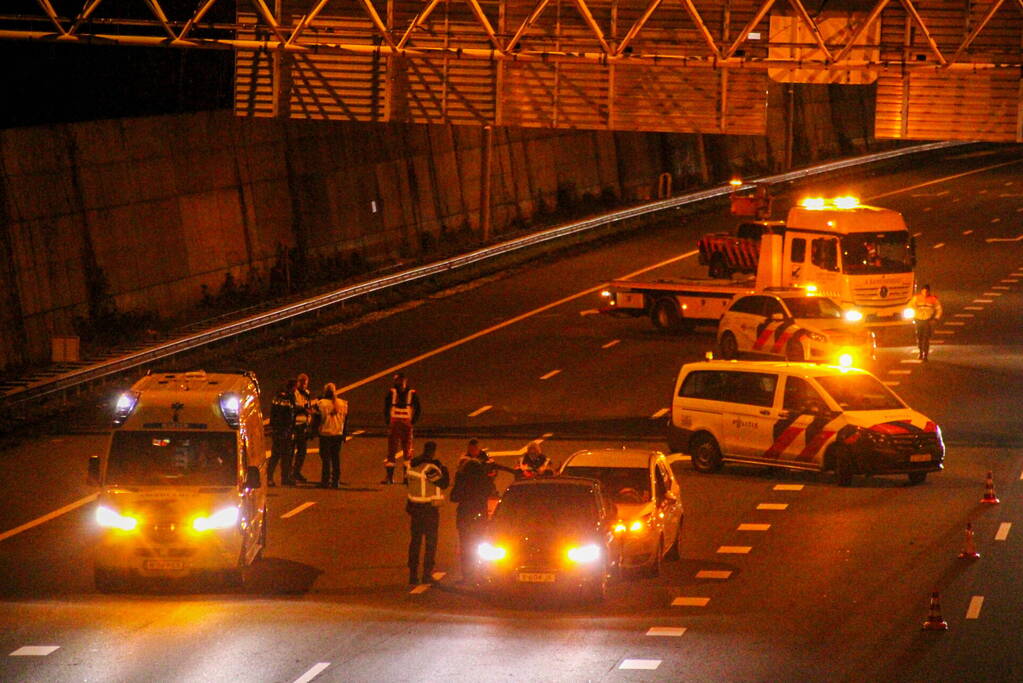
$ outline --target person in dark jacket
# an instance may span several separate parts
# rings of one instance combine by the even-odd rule
[[[420,548],[425,538],[422,579],[424,583],[434,583],[433,574],[438,539],[439,519],[439,507],[444,501],[443,489],[449,486],[449,474],[447,469],[436,457],[436,442],[430,441],[425,443],[423,452],[411,461],[407,470],[407,496],[406,511],[410,517],[410,541],[408,551],[409,584],[414,585],[418,584],[420,576],[418,572]]]
[[[310,433],[310,404],[313,400],[309,387],[309,375],[302,373],[297,376],[294,394],[295,404],[294,437],[294,457],[292,465],[292,478],[295,482],[307,483],[307,479],[303,476],[302,471],[307,453],[307,445],[308,439],[316,435]]]
[[[270,425],[272,433],[271,455],[268,461],[267,478],[269,486],[275,486],[274,477],[277,465],[281,465],[281,482],[283,486],[292,486],[292,462],[295,406],[294,395],[297,382],[293,379],[288,381],[272,401],[270,416]]]
[[[461,583],[470,583],[474,580],[475,550],[481,532],[488,516],[488,499],[497,497],[497,490],[494,481],[498,467],[488,455],[479,445],[475,438],[468,442],[467,452],[460,460],[450,498],[452,502],[457,503],[456,514],[456,526],[459,537],[459,548],[461,568]]]
[[[522,457],[516,468],[516,480],[530,479],[540,477],[549,476],[553,476],[555,472],[553,465],[549,458],[542,453],[539,442],[533,441],[528,444],[526,452]]]
[[[419,418],[421,409],[418,393],[410,387],[403,373],[396,373],[393,377],[393,385],[385,396],[384,411],[385,419],[388,425],[388,450],[385,460],[385,477],[380,484],[391,484],[399,451],[407,472],[413,451],[413,426]]]

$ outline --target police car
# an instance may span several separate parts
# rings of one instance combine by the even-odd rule
[[[676,382],[668,438],[671,450],[691,454],[693,467],[700,472],[716,472],[726,461],[810,471],[834,471],[839,485],[850,485],[855,474],[907,474],[911,484],[922,483],[928,473],[942,470],[945,450],[940,429],[931,419],[907,406],[896,394],[866,370],[805,363],[746,361],[707,361],[683,365]]]
[[[874,334],[859,323],[862,318],[856,311],[843,311],[834,301],[802,288],[778,288],[736,297],[720,319],[717,338],[720,356],[725,359],[736,359],[742,353],[781,357],[791,361],[821,362],[849,367],[873,361],[876,342]]]

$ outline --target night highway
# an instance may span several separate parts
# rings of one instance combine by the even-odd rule
[[[580,448],[620,446],[665,450],[665,417],[678,368],[714,349],[713,327],[675,335],[655,330],[648,321],[598,315],[600,285],[616,277],[705,276],[693,252],[699,236],[735,227],[727,208],[675,218],[557,259],[549,258],[346,325],[224,360],[256,370],[266,403],[284,380],[308,372],[315,391],[334,381],[351,405],[352,437],[342,449],[341,489],[271,488],[268,548],[239,591],[188,583],[139,587],[123,594],[99,594],[93,586],[94,490],[86,484],[86,458],[105,449],[107,437],[91,414],[8,437],[0,461],[0,681],[292,681],[875,680],[1023,681],[1023,598],[1018,591],[1023,493],[1023,159],[1018,146],[960,148],[827,181],[808,181],[777,201],[783,206],[805,195],[849,195],[902,212],[917,241],[917,282],[930,283],[945,308],[928,363],[918,363],[910,326],[884,329],[873,371],[913,407],[940,424],[947,448],[944,470],[911,487],[904,476],[859,477],[846,489],[826,475],[730,465],[717,474],[696,474],[686,455],[670,456],[686,513],[679,561],[667,561],[657,579],[626,575],[612,584],[604,604],[494,600],[459,584],[454,504],[442,507],[437,584],[409,588],[405,563],[408,534],[404,487],[380,485],[386,440],[382,406],[392,373],[401,368],[421,397],[424,415],[417,425],[416,451],[430,438],[451,469],[474,436],[503,464],[514,465],[529,440],[542,439],[544,452],[558,463]],[[938,591],[948,632],[922,632],[932,592]],[[980,560],[960,560],[966,523],[972,523]],[[980,505],[987,471],[991,471],[1000,505]],[[304,466],[307,479],[318,480],[319,459],[312,453]]]

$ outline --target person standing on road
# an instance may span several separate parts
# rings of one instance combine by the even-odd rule
[[[323,488],[340,488],[340,456],[345,434],[348,412],[348,403],[337,395],[336,387],[332,382],[324,386],[323,397],[313,403],[312,408],[319,414],[319,452],[321,460],[321,477],[318,487]]]
[[[294,394],[295,411],[294,428],[294,457],[292,465],[292,478],[295,482],[308,483],[302,472],[307,452],[307,442],[311,435],[309,431],[311,417],[310,413],[311,393],[308,388],[309,382],[309,375],[302,373],[297,376]]]
[[[420,548],[425,538],[425,550],[422,566],[423,570],[422,579],[424,583],[434,583],[432,574],[434,569],[439,527],[439,507],[444,501],[443,489],[447,489],[449,482],[449,474],[447,469],[436,457],[436,442],[430,441],[424,444],[423,452],[411,461],[407,470],[407,496],[406,511],[410,517],[410,539],[408,553],[409,585],[418,585],[420,576],[418,572]]]
[[[413,452],[413,426],[418,419],[421,411],[418,393],[410,387],[403,373],[396,373],[393,377],[393,385],[385,397],[384,413],[388,426],[388,451],[385,461],[385,477],[380,484],[392,484],[396,461],[400,451],[406,470],[406,475],[403,479],[404,484],[407,477],[407,471]]]
[[[548,457],[543,454],[538,441],[532,441],[528,445],[525,453],[516,467],[516,480],[528,479],[545,476],[552,476],[555,474],[553,465]]]
[[[918,358],[923,361],[928,361],[930,341],[935,323],[941,319],[943,313],[941,304],[937,297],[932,294],[930,284],[924,284],[913,299],[914,321],[919,354]]]
[[[287,382],[273,399],[271,404],[270,421],[272,436],[271,455],[268,462],[267,476],[268,486],[275,486],[274,478],[277,465],[281,465],[281,480],[282,486],[292,486],[292,460],[294,416],[295,409],[294,396],[296,382],[293,378]]]
[[[461,583],[470,583],[474,580],[475,550],[481,531],[487,520],[488,499],[497,497],[497,490],[493,480],[497,472],[498,467],[485,451],[481,449],[476,438],[468,442],[467,452],[460,460],[450,495],[451,502],[457,503],[456,514],[456,526],[459,537],[459,549],[461,569]]]

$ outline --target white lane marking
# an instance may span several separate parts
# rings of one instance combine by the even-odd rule
[[[615,339],[606,343],[601,346],[602,349],[608,349],[613,347],[620,343],[620,339]]]
[[[902,364],[922,364],[923,361],[919,359],[901,359],[899,362]]]
[[[910,375],[912,372],[912,370],[891,369],[887,370],[888,374],[899,375]]]
[[[28,522],[0,534],[0,542],[6,539],[35,527],[89,503],[97,499],[98,493],[92,494]]]
[[[1002,283],[1010,283],[1010,284],[1019,282],[1019,278],[1006,278],[999,281]]]
[[[430,589],[431,584],[427,583],[423,583],[416,586],[410,590],[410,594],[414,595],[423,593]]]
[[[330,666],[330,662],[319,662],[313,666],[297,679],[293,683],[308,683],[311,681]]]
[[[747,523],[743,523],[738,526],[737,531],[766,531],[770,529],[771,524]]]
[[[541,438],[536,441],[540,442],[544,440],[548,439],[554,436],[554,433],[549,432],[547,433],[542,434]]]
[[[990,166],[972,170],[928,181],[911,186],[864,198],[864,201],[870,201],[884,197],[909,191],[910,192],[925,187],[971,175],[1013,164],[1020,163],[1023,159],[1019,159],[1006,162],[1003,162]]]
[[[313,501],[307,501],[298,506],[293,509],[282,515],[281,514],[281,519],[286,519],[292,517],[313,506],[317,503]]]
[[[748,554],[753,549],[749,546],[721,546],[717,549],[717,553],[722,554]]]
[[[930,343],[932,344],[941,345],[945,344],[945,340],[941,339],[932,339]]]
[[[422,361],[507,327],[574,300],[601,290],[608,286],[608,281],[526,312],[414,357],[338,389],[338,393],[345,393],[389,375]],[[692,250],[614,279],[626,280],[667,265],[696,255],[699,250]]]
[[[965,326],[966,324],[965,322],[959,321],[950,321],[946,323],[944,323],[948,326]],[[961,314],[956,314],[959,315],[963,315]]]
[[[972,300],[972,303],[991,303],[994,301],[991,299],[987,299],[980,298]]]
[[[970,313],[957,313],[952,317],[959,318],[974,318],[976,314]]]
[[[352,432],[351,433],[352,436],[356,436],[365,433],[365,429],[359,429]]]
[[[685,633],[686,629],[685,627],[650,627],[646,633],[647,636],[668,637],[680,637]]]
[[[944,242],[940,242],[934,245],[933,244],[933,249],[937,249],[941,248],[945,246],[945,244]]]
[[[446,576],[446,572],[432,572],[431,577],[436,581],[440,581]]]
[[[884,381],[882,382],[885,386],[894,387],[900,386],[900,382],[896,381]]]
[[[999,223],[1001,220],[1001,218],[997,217],[996,217],[991,220],[991,223]]]
[[[788,503],[759,503],[756,509],[761,510],[786,510],[788,506]]]
[[[672,606],[690,606],[701,607],[705,606],[709,603],[710,599],[709,597],[687,597],[683,596],[674,598],[672,602]]]
[[[492,409],[493,405],[485,405],[480,408],[470,413],[467,417],[476,417],[489,410]]]
[[[701,570],[696,573],[695,578],[700,579],[724,580],[730,578],[733,572],[730,570]]]
[[[949,194],[949,190],[945,190],[938,193],[914,193],[910,196],[916,198],[925,197],[938,197],[943,196]]]
[[[981,306],[965,306],[963,310],[983,311],[985,307]]]
[[[670,408],[662,408],[651,415],[651,419],[657,419],[662,417],[669,412]]]
[[[46,656],[57,650],[61,646],[49,645],[44,646],[23,646],[12,652],[11,652],[9,656]]]
[[[981,295],[983,296],[988,297],[995,297],[1002,296],[1002,292],[988,291],[990,292],[985,292]]]
[[[966,619],[978,619],[979,617],[984,600],[984,596],[972,596],[966,613]]]
[[[996,290],[1011,291],[1012,288],[1008,286],[1002,285],[996,285],[991,287],[992,290]]]
[[[917,233],[913,233],[913,237],[918,237],[922,236],[923,233],[921,232],[915,232]]]
[[[923,212],[930,212],[932,209],[932,207],[928,206],[922,209]]]
[[[663,660],[655,659],[624,659],[618,667],[621,670],[656,670]]]
[[[956,330],[949,330],[945,329],[947,330],[936,330],[933,334],[940,335],[952,335],[956,333]]]
[[[1016,242],[1023,241],[1023,233],[1014,238],[1004,238],[992,237],[986,238],[986,242],[990,243],[1003,242]]]
[[[563,372],[559,369],[555,369],[543,375],[538,379],[542,380],[546,380],[551,378]]]
[[[962,232],[962,236],[963,234],[964,236],[972,234],[974,232],[971,228],[970,230],[966,230]]]
[[[598,314],[600,311],[597,309],[587,309],[579,312],[580,317],[581,316],[586,316]]]
[[[803,484],[778,484],[773,487],[773,490],[778,491],[801,491],[805,488]]]
[[[1012,524],[1008,522],[1004,522],[1000,524],[1000,525],[995,535],[994,540],[999,541],[1005,541],[1007,538],[1011,529]]]

